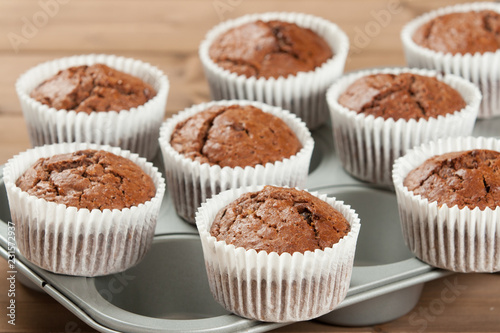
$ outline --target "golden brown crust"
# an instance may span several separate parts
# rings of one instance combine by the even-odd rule
[[[209,54],[213,61],[223,68],[241,75],[267,78],[294,75],[301,71],[310,71],[320,66],[326,61],[333,56],[331,49],[323,39],[310,29],[300,27],[293,23],[277,21],[264,22],[260,21],[250,22],[229,30],[217,38],[212,44],[209,50]]]
[[[270,186],[265,186],[262,191],[245,194],[219,211],[211,227],[210,234],[218,239],[235,246],[258,251],[277,252],[278,254],[311,251],[318,249],[322,250],[335,244],[350,231],[350,225],[343,215],[324,201],[305,191],[295,189]]]
[[[185,156],[201,163],[208,163],[221,166],[236,167],[254,166],[260,164],[273,163],[295,155],[303,147],[293,131],[289,128],[283,120],[271,114],[252,106],[230,105],[232,106],[214,106],[204,111],[197,113],[186,120],[177,124],[172,134],[170,143],[174,149]]]
[[[435,18],[418,28],[412,37],[415,43],[423,47],[439,52],[457,54],[494,52],[500,48],[500,14],[491,10],[476,11],[452,13],[440,16]]]
[[[29,194],[46,200],[79,208],[96,209],[121,209],[136,206],[149,200],[155,195],[156,190],[152,179],[137,165],[128,159],[105,151],[84,150],[72,153],[62,154],[40,159],[21,176],[16,182],[16,186]]]
[[[95,111],[99,112],[104,111],[116,111],[127,110],[144,104],[156,95],[155,89],[138,78],[111,68],[102,64],[96,64],[91,66],[79,66],[73,67],[60,71],[54,76],[44,81],[31,92],[30,96],[41,103],[57,109],[71,110],[89,113]]]
[[[500,152],[488,150],[477,149],[475,150],[448,153],[430,158],[421,165],[410,172],[405,179],[403,185],[416,195],[420,195],[432,202],[437,201],[439,206],[446,204],[449,208],[456,205],[461,209],[465,207],[472,209],[476,207],[483,210],[487,207],[494,209],[500,205]]]
[[[392,118],[396,120],[401,119],[426,119],[433,118],[460,110],[467,105],[461,95],[447,84],[432,77],[408,73],[403,73],[398,75],[390,74],[377,74],[365,76],[352,83],[339,97],[338,102],[345,107],[356,112],[386,119]]]

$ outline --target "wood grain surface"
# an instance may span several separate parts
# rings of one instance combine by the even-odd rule
[[[15,90],[15,82],[20,75],[31,67],[42,62],[66,56],[91,53],[115,54],[140,59],[159,67],[168,75],[171,85],[166,111],[169,116],[193,104],[209,100],[209,91],[197,54],[198,46],[207,31],[219,22],[246,14],[270,11],[293,11],[313,14],[330,20],[340,26],[350,38],[351,48],[345,70],[350,71],[369,67],[404,66],[405,62],[399,36],[402,26],[411,19],[429,10],[464,1],[354,0],[174,0],[0,0],[0,164],[4,164],[12,155],[31,147]],[[500,274],[456,274],[427,283],[418,305],[406,315],[391,322],[369,327],[335,327],[314,321],[292,324],[276,330],[280,332],[500,332]],[[6,260],[0,260],[0,332],[95,332],[48,295],[31,290],[16,282],[16,326],[8,324],[9,287]]]

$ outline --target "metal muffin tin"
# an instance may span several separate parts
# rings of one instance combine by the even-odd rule
[[[50,273],[28,262],[20,253],[16,254],[16,268],[19,280],[35,289],[46,292],[90,326],[101,332],[204,332],[208,331],[229,332],[263,332],[285,325],[284,323],[266,323],[245,319],[227,312],[213,298],[209,289],[200,241],[196,227],[185,222],[176,215],[170,195],[167,190],[161,209],[152,247],[143,261],[136,266],[122,273],[94,278],[74,277]],[[326,126],[314,131],[315,146],[307,188],[331,195],[351,205],[360,216],[362,227],[358,242],[350,288],[344,301],[334,311],[316,319],[325,323],[350,326],[372,325],[393,320],[409,312],[417,304],[424,282],[448,275],[452,272],[433,268],[415,258],[406,247],[402,237],[395,194],[390,189],[372,186],[353,178],[344,171],[334,151],[331,129]],[[0,176],[0,255],[7,260],[7,222],[11,219],[3,180]],[[474,136],[498,136],[500,132],[500,119],[477,121]]]

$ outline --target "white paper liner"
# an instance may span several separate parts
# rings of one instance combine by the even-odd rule
[[[158,151],[158,142],[159,128],[163,120],[169,87],[169,81],[161,70],[141,61],[112,55],[96,54],[91,54],[62,58],[43,63],[27,71],[16,81],[16,88],[30,136],[31,144],[38,147],[47,144],[66,142],[85,142],[115,146],[131,151],[152,160]],[[61,70],[74,66],[95,64],[97,63],[105,64],[110,67],[137,77],[150,84],[156,91],[157,95],[144,104],[133,109],[90,113],[61,110],[49,107],[35,100],[29,96],[32,90],[45,80],[51,77]]]
[[[224,190],[243,186],[271,184],[276,185],[284,185],[292,187],[304,187],[307,179],[308,171],[314,145],[314,141],[305,124],[295,115],[283,109],[258,102],[235,100],[226,101],[221,101],[198,104],[184,110],[165,121],[160,128],[160,137],[159,141],[165,167],[165,174],[168,186],[173,199],[177,214],[190,223],[195,223],[195,216],[197,208],[208,198]],[[289,126],[302,144],[302,149],[295,155],[277,162],[263,165],[230,168],[198,162],[184,156],[176,151],[170,144],[170,139],[176,124],[190,117],[196,113],[203,111],[214,105],[251,105],[280,118]]]
[[[151,163],[131,152],[114,147],[84,143],[64,143],[37,147],[17,155],[8,161],[4,169],[3,177],[7,192],[12,220],[15,225],[16,241],[19,251],[27,260],[40,267],[55,273],[90,277],[120,272],[138,263],[144,256],[151,244],[161,203],[165,189],[165,182],[161,174]],[[32,196],[15,185],[16,180],[39,158],[77,151],[83,149],[105,150],[129,159],[141,167],[152,179],[156,188],[156,195],[150,200],[137,206],[120,210],[79,209]]]
[[[350,283],[356,244],[360,228],[360,220],[354,210],[342,202],[317,193],[310,193],[323,200],[342,213],[351,225],[351,231],[337,243],[328,249],[302,253],[297,252],[293,254],[285,253],[279,255],[275,252],[255,251],[229,245],[224,241],[217,241],[209,232],[216,214],[219,210],[245,193],[262,190],[263,186],[251,186],[224,191],[203,203],[196,216],[196,223],[201,239],[210,287],[215,298],[227,310],[247,318],[275,322],[286,322],[308,320],[332,311],[345,297]]]
[[[500,115],[500,50],[493,52],[470,54],[455,54],[439,52],[420,46],[413,41],[412,37],[415,31],[423,24],[436,17],[455,12],[462,12],[486,10],[492,10],[500,13],[500,4],[493,2],[479,2],[477,3],[468,3],[445,7],[424,14],[411,21],[404,26],[401,32],[401,37],[407,63],[409,67],[413,67],[433,69],[439,72],[455,74],[464,78],[472,82],[478,86],[482,92],[483,98],[477,118],[489,118]]]
[[[423,69],[395,68],[385,68],[359,71],[342,77],[330,87],[327,93],[327,101],[330,109],[335,146],[343,166],[351,175],[362,180],[381,185],[392,186],[392,167],[395,159],[405,154],[407,150],[413,147],[442,137],[471,135],[477,115],[481,98],[478,88],[468,81],[460,77],[452,75],[441,76],[434,71]],[[376,117],[348,109],[338,103],[339,96],[356,80],[365,76],[380,73],[389,73],[393,74],[408,73],[435,77],[458,91],[467,104],[465,108],[456,112],[435,118],[415,120],[415,119],[408,120],[400,119],[396,121],[391,118],[386,120],[381,117]]]
[[[417,257],[430,265],[458,272],[491,272],[500,271],[500,206],[494,210],[487,208],[482,211],[478,208],[472,209],[467,207],[460,209],[456,205],[450,208],[446,205],[438,206],[437,202],[431,202],[419,195],[415,195],[404,186],[403,182],[409,172],[421,164],[430,157],[456,151],[465,151],[473,149],[486,149],[500,151],[500,140],[492,138],[460,137],[462,138],[447,138],[425,144],[415,148],[394,163],[393,178],[396,191],[403,234],[407,245]]]
[[[328,121],[328,110],[325,99],[326,89],[332,84],[334,80],[342,75],[349,48],[349,41],[347,35],[335,24],[322,18],[300,13],[271,12],[265,13],[246,15],[236,19],[222,22],[207,33],[199,48],[199,55],[209,83],[212,100],[243,99],[262,102],[272,105],[279,106],[290,111],[300,117],[310,129],[316,128]],[[335,56],[313,71],[302,72],[284,77],[266,79],[253,77],[249,78],[243,75],[238,75],[218,66],[209,56],[209,48],[213,41],[223,32],[246,23],[259,20],[265,21],[278,20],[294,23],[302,27],[311,29],[326,40]]]

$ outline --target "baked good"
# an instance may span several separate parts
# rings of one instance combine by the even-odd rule
[[[476,137],[451,137],[433,141],[416,147],[394,162],[393,181],[396,192],[401,225],[405,242],[416,257],[433,266],[457,272],[493,272],[500,271],[500,234],[499,196],[500,181],[499,172],[500,140],[494,138]]]
[[[479,111],[478,118],[488,118],[500,115],[500,87],[499,83],[500,75],[500,67],[496,65],[500,62],[500,4],[496,2],[470,2],[440,8],[423,14],[407,23],[401,31],[401,38],[408,67],[431,69],[444,74],[452,74],[463,77],[478,86],[483,96]]]
[[[231,189],[220,193],[207,200],[200,208],[196,217],[196,223],[201,239],[210,288],[216,300],[227,310],[250,319],[275,322],[288,322],[312,319],[331,311],[344,299],[349,286],[356,244],[360,226],[358,217],[350,207],[332,198],[303,190],[273,186],[250,186]]]
[[[219,36],[210,46],[209,55],[218,66],[235,73],[249,77],[277,78],[281,76],[295,75],[299,72],[311,71],[320,66],[334,55],[326,41],[320,36],[310,29],[301,27],[294,23],[275,20],[266,21],[256,20],[228,30]]]
[[[285,110],[262,103],[237,100],[231,100],[198,104],[184,110],[165,121],[160,130],[159,140],[169,188],[177,214],[190,223],[194,223],[196,211],[206,199],[224,190],[241,186],[270,184],[294,187],[303,187],[306,181],[314,145],[314,141],[309,130],[299,118]]]
[[[343,166],[347,172],[358,179],[383,186],[392,187],[392,169],[394,161],[414,146],[443,137],[453,137],[471,134],[477,115],[482,96],[477,87],[465,79],[452,75],[441,76],[436,71],[405,68],[385,68],[359,71],[345,76],[338,80],[327,92],[327,99],[330,110],[335,147]]]
[[[301,13],[272,12],[247,15],[218,24],[207,33],[199,48],[199,55],[209,84],[212,100],[248,100],[271,104],[290,111],[295,114],[305,122],[309,129],[315,129],[328,121],[328,110],[324,96],[327,88],[342,74],[349,49],[349,42],[346,34],[335,24],[322,18]]]
[[[279,118],[250,105],[243,106],[239,105],[230,105],[228,106],[213,106],[204,111],[200,112],[177,124],[171,136],[170,143],[174,149],[185,156],[201,163],[207,163],[224,167],[238,167],[254,166],[259,164],[263,165],[282,160],[296,154],[303,147],[295,134],[285,122]]]
[[[382,73],[364,76],[353,82],[338,98],[338,102],[345,107],[356,112],[394,120],[403,119],[407,120],[412,119],[416,120],[434,118],[461,110],[467,105],[464,100],[458,92],[447,84],[434,77],[405,72],[398,74]]]
[[[494,210],[500,205],[500,152],[480,149],[466,151],[452,152],[432,157],[410,172],[404,180],[403,184],[416,195],[426,198],[431,202],[436,201],[439,206],[446,205],[450,207],[457,205],[460,209],[466,207],[473,209],[477,207],[482,211],[487,207]]]
[[[322,250],[336,243],[350,231],[350,225],[343,215],[325,202],[305,191],[296,189],[271,186],[265,186],[261,191],[246,193],[219,211],[211,227],[210,232],[218,241],[224,241],[237,247],[242,247],[248,250],[275,252],[279,254],[312,251],[318,249]]]
[[[78,208],[95,209],[121,209],[139,205],[151,199],[155,195],[156,189],[151,177],[144,172],[138,165],[125,158],[106,151],[88,150],[75,151],[77,152],[56,155],[40,159],[17,179],[16,186],[29,194],[45,200]]]
[[[131,151],[152,161],[158,152],[159,127],[164,119],[166,102],[170,84],[165,74],[156,67],[135,59],[99,54],[88,54],[56,59],[35,66],[20,76],[16,83],[16,91],[18,95],[32,146],[68,142],[85,142],[112,146]]]
[[[60,71],[55,75],[39,84],[30,94],[32,98],[44,104],[59,110],[73,110],[77,112],[112,111],[128,110],[144,104],[157,94],[151,85],[136,77],[114,69],[102,64],[74,66]]]
[[[151,245],[161,204],[165,190],[165,181],[157,168],[136,154],[114,147],[82,143],[62,143],[33,148],[21,153],[9,160],[4,169],[4,179],[12,221],[16,226],[16,245],[22,255],[33,264],[54,273],[88,277],[112,274],[124,271],[141,261]]]
[[[416,30],[413,36],[413,40],[419,45],[438,52],[457,54],[496,52],[500,47],[500,13],[492,10],[482,10],[478,11],[455,12],[436,17],[425,23]]]

